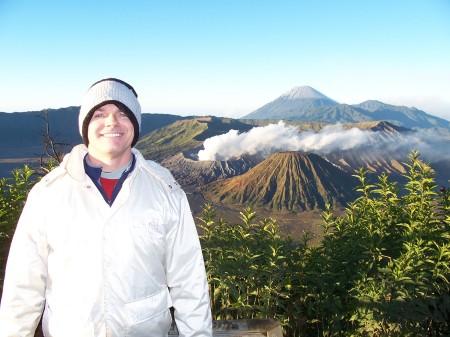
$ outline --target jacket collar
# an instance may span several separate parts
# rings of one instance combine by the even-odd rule
[[[60,166],[52,171],[43,178],[43,183],[50,184],[61,176],[67,174],[80,183],[89,183],[90,180],[85,172],[84,165],[84,158],[88,152],[87,148],[84,144],[80,144],[73,147],[70,153],[65,156]],[[139,150],[132,148],[132,152],[135,156],[136,160],[136,164],[135,169],[131,172],[130,176],[133,176],[139,170],[144,170],[162,182],[165,187],[170,191],[178,190],[180,187],[168,170],[155,162],[144,158]]]
[[[84,171],[83,159],[87,152],[87,146],[81,144],[74,147],[71,152],[65,155],[60,165],[49,173],[41,180],[44,184],[48,185],[62,176],[68,173],[72,178],[81,183],[86,182],[87,177]]]
[[[176,181],[168,169],[155,162],[151,160],[146,160],[140,152],[140,151],[132,147],[132,151],[136,158],[136,167],[134,171],[140,170],[144,170],[162,182],[163,185],[170,191],[174,191],[180,188],[179,184]]]

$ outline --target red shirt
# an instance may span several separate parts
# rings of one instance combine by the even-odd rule
[[[115,186],[118,180],[119,179],[111,179],[100,177],[100,181],[103,188],[109,200],[112,198],[112,194]]]

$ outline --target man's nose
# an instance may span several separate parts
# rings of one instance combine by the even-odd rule
[[[116,125],[118,122],[118,116],[117,118],[116,114],[109,114],[107,118],[106,119],[106,123],[108,126],[112,125]]]

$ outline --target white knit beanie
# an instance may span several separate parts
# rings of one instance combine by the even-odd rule
[[[125,112],[133,124],[134,128],[134,139],[131,146],[134,146],[139,138],[139,134],[141,127],[141,108],[137,98],[137,94],[133,87],[124,81],[114,78],[106,78],[108,79],[103,79],[93,84],[86,93],[83,98],[79,116],[79,130],[84,142],[87,146],[89,142],[87,135],[88,126],[94,112],[103,105],[110,104],[115,104]]]

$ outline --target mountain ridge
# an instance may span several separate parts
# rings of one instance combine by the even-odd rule
[[[313,88],[308,86],[299,86],[292,89],[277,98],[244,116],[240,119],[279,119],[295,121],[320,121],[332,124],[337,123],[352,123],[365,122],[379,120],[384,120],[396,125],[411,128],[433,129],[440,134],[450,138],[450,122],[442,118],[434,116],[414,107],[399,106],[388,104],[375,100],[368,100],[358,104],[351,105],[343,103],[338,103],[330,99],[325,95]]]
[[[406,126],[410,128],[424,128],[437,127],[450,128],[450,122],[440,117],[434,116],[414,107],[399,106],[388,104],[375,100],[368,100],[352,106],[356,108],[363,109],[365,113],[368,113],[375,120],[382,120],[392,122],[401,126]]]

